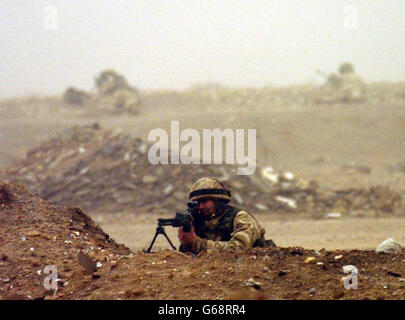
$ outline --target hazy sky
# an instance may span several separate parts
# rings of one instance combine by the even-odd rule
[[[405,80],[405,0],[338,1],[334,0],[214,0],[144,0],[47,0],[0,0],[0,96],[11,96],[35,93],[46,94],[61,93],[71,85],[87,90],[93,88],[93,78],[103,69],[112,68],[124,74],[131,84],[143,89],[170,88],[180,89],[196,82],[218,82],[238,86],[262,86],[267,84],[282,85],[307,82],[318,78],[314,70],[334,71],[342,61],[353,61],[357,71],[368,81],[389,80]],[[50,29],[45,27],[54,26],[53,21],[57,21],[57,29]]]

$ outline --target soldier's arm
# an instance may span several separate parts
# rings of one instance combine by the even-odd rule
[[[247,250],[251,248],[256,240],[260,238],[264,232],[263,228],[259,225],[255,218],[249,214],[245,211],[241,211],[235,216],[234,223],[234,230],[229,241],[216,241],[198,238],[194,241],[193,246],[193,252],[197,253],[203,250],[211,251],[220,250],[234,250],[238,248],[243,250]]]

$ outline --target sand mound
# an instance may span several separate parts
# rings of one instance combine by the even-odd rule
[[[59,285],[62,289],[67,277],[72,285],[85,286],[83,269],[78,262],[77,256],[80,251],[85,252],[96,261],[117,260],[130,253],[129,249],[112,240],[87,216],[78,208],[70,208],[53,205],[28,192],[21,184],[11,183],[0,183],[0,278],[1,296],[8,299],[14,297],[40,299],[50,294],[43,285],[44,276],[43,272],[46,265],[55,265],[58,269],[58,276],[61,280]]]

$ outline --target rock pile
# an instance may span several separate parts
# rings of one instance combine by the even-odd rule
[[[0,178],[19,181],[44,198],[58,204],[79,206],[87,210],[110,211],[119,211],[137,208],[142,208],[151,212],[166,211],[172,212],[185,206],[189,189],[194,181],[204,176],[213,176],[223,181],[232,192],[233,204],[255,212],[259,211],[276,213],[283,212],[308,212],[322,216],[329,212],[339,212],[343,214],[361,210],[380,213],[390,213],[398,211],[402,205],[402,200],[400,195],[383,186],[373,187],[369,189],[329,190],[319,187],[315,181],[305,181],[288,172],[278,173],[271,168],[257,168],[253,175],[245,176],[236,174],[236,167],[229,165],[164,164],[152,165],[148,158],[149,145],[138,138],[133,138],[119,130],[103,130],[97,124],[92,126],[74,127],[64,131],[61,135],[46,142],[28,152],[26,157],[14,166],[0,173]]]
[[[70,87],[65,91],[64,96],[64,101],[71,105],[82,106],[88,101],[89,97],[89,95],[85,92],[81,90],[77,89],[73,87]]]

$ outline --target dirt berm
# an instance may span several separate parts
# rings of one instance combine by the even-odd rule
[[[87,216],[79,209],[53,205],[28,192],[21,184],[0,183],[0,298],[5,299],[233,299],[405,299],[405,250],[398,254],[378,254],[373,251],[315,251],[296,248],[253,249],[247,252],[207,253],[194,257],[177,252],[164,250],[149,254],[141,252],[131,253],[129,249],[111,239]],[[351,264],[358,268],[358,289],[345,289],[341,280],[343,275],[342,266]],[[44,267],[51,264],[57,267],[59,280],[57,293],[44,289]],[[78,261],[78,252],[84,252],[98,266],[92,271],[86,272],[83,263]]]

